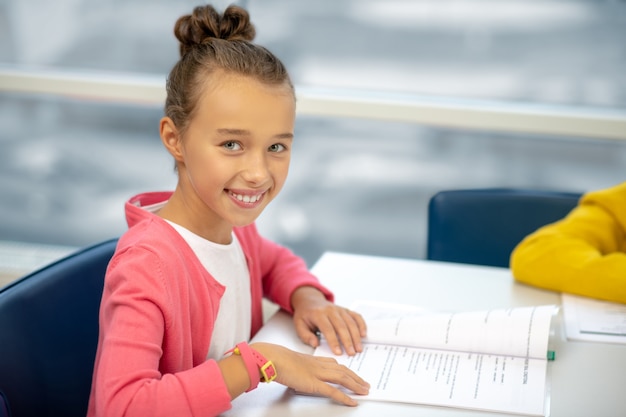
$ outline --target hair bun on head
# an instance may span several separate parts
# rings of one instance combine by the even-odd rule
[[[217,12],[213,6],[209,5],[194,7],[192,14],[181,16],[175,24],[174,33],[180,44],[180,52],[181,56],[185,55],[188,51],[196,46],[210,42],[213,39],[219,39],[231,41],[252,41],[256,34],[254,26],[250,20],[249,13],[242,7],[231,5],[221,14]]]

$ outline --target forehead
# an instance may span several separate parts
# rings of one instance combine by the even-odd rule
[[[211,75],[200,94],[194,118],[202,118],[209,122],[223,124],[236,123],[240,125],[253,125],[258,122],[271,123],[284,128],[292,129],[295,117],[295,99],[292,89],[289,84],[269,85],[250,77],[225,73],[219,71]]]
[[[290,84],[286,82],[279,84],[271,84],[260,81],[254,77],[226,72],[222,70],[216,70],[207,79],[200,94],[200,98],[216,95],[249,94],[261,94],[273,96],[284,96],[292,99],[295,103],[295,97],[294,92]]]

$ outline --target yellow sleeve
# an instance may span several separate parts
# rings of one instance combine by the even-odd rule
[[[545,289],[591,297],[611,301],[626,303],[626,182],[619,186],[585,195],[578,206],[565,218],[555,223],[543,227],[525,238],[513,251],[511,257],[511,270],[516,280]]]

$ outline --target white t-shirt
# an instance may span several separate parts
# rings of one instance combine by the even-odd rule
[[[218,360],[222,358],[225,352],[231,349],[238,343],[249,339],[251,330],[251,301],[250,276],[244,253],[239,242],[233,232],[231,244],[224,245],[212,242],[175,223],[166,220],[183,238],[191,248],[202,264],[215,279],[227,289],[221,299],[217,318],[215,324],[207,357]],[[144,207],[143,208],[153,213],[158,211],[166,202]]]
[[[179,225],[168,221],[186,241],[199,259],[202,264],[213,277],[226,288],[223,296],[222,296],[207,358],[221,359],[226,351],[231,350],[238,342],[249,340],[251,329],[251,301],[250,278],[244,253],[238,240],[233,232],[231,243],[226,245],[214,243],[199,236]]]

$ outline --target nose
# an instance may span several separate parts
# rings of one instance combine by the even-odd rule
[[[266,181],[270,177],[269,161],[266,152],[256,152],[248,154],[244,161],[244,165],[242,171],[242,176],[246,182],[253,184],[260,184]]]

